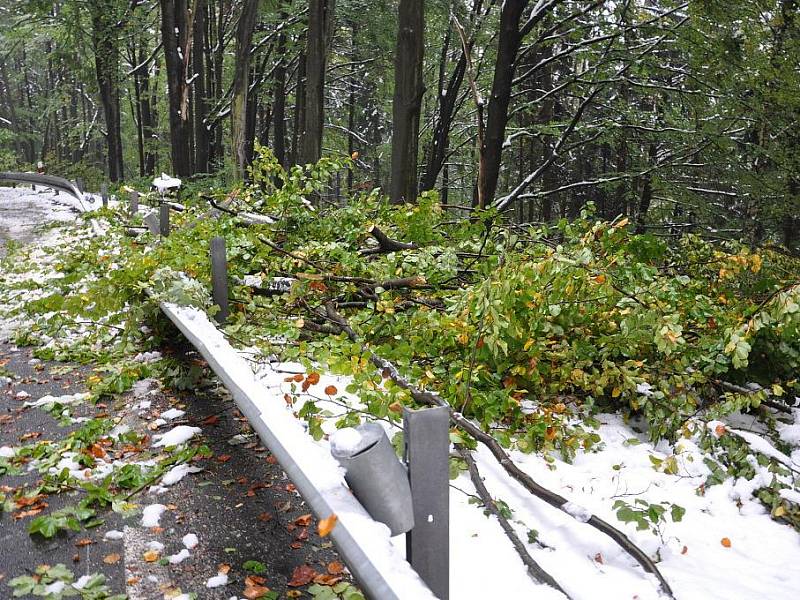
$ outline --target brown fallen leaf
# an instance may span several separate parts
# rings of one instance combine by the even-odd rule
[[[92,456],[96,458],[105,458],[106,454],[105,450],[98,444],[93,444],[87,448],[88,453]]]
[[[267,522],[273,519],[273,515],[267,512],[263,512],[258,515],[257,519],[263,522]]]
[[[15,499],[15,503],[18,508],[22,508],[28,506],[34,505],[41,500],[43,496],[40,494],[28,497],[22,497]]]
[[[603,564],[604,562],[602,555],[599,551],[594,557],[594,560],[598,563]]]
[[[333,575],[337,575],[343,572],[345,567],[341,562],[337,561],[333,561],[327,564],[327,572]]]
[[[301,596],[302,594],[303,593],[298,590],[288,590],[286,593],[287,598],[297,598]]]
[[[218,567],[218,573],[222,574],[226,574],[230,572],[231,568],[231,565],[226,563],[220,563]]]
[[[343,577],[327,574],[321,574],[314,578],[314,583],[321,585],[327,586],[331,586],[335,585],[341,581]]]
[[[306,527],[310,525],[312,521],[312,514],[304,514],[297,518],[293,521],[295,525],[302,527]]]
[[[244,590],[243,594],[246,599],[251,600],[255,600],[264,596],[271,591],[266,587],[258,585],[247,585]]]
[[[732,545],[731,540],[727,537],[723,537],[721,540],[721,544],[723,547],[730,548]]]
[[[138,584],[141,579],[138,577],[131,577],[126,580],[126,584],[132,586]]]
[[[336,514],[331,514],[331,515],[319,521],[318,526],[318,532],[321,537],[325,537],[330,534],[335,527],[338,521],[338,518]]]
[[[112,553],[108,555],[107,555],[103,558],[103,562],[110,565],[112,564],[116,564],[121,558],[120,554],[116,553]]]
[[[200,421],[202,425],[215,425],[219,422],[220,418],[218,415],[212,415]]]
[[[245,579],[245,584],[248,586],[255,586],[264,585],[266,582],[266,578],[256,575],[248,575]]]
[[[308,540],[308,529],[304,527],[305,528],[301,528],[297,535],[295,537],[296,540],[301,542],[304,541]]]
[[[32,439],[36,439],[42,436],[42,432],[29,432],[19,437],[20,441],[26,441]]]
[[[278,460],[277,459],[274,455],[270,455],[266,457],[266,462],[268,462],[270,464],[277,464]]]
[[[298,550],[302,548],[304,543],[297,541],[290,543],[290,548],[294,550]]]
[[[77,540],[74,545],[77,547],[82,547],[87,546],[93,544],[92,540],[88,538],[84,538]]]
[[[143,554],[143,558],[145,561],[150,563],[158,560],[160,556],[159,552],[155,550],[148,550]]]
[[[224,454],[217,457],[216,458],[217,461],[221,463],[225,463],[231,459],[231,455],[227,454]]]
[[[292,574],[291,580],[286,584],[291,587],[298,587],[306,585],[313,581],[313,580],[318,574],[313,568],[306,564],[304,564],[295,568]]]

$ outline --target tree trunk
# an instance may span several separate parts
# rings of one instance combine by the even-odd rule
[[[498,46],[486,126],[479,159],[481,161],[480,178],[478,182],[478,205],[484,207],[491,203],[496,192],[502,156],[502,148],[508,116],[508,110],[517,57],[522,39],[520,31],[520,22],[522,14],[530,0],[505,0],[501,10]]]
[[[169,117],[172,165],[174,173],[179,176],[188,176],[192,174],[192,154],[190,146],[189,87],[186,82],[191,46],[191,38],[192,24],[186,0],[160,0],[161,8],[161,29],[165,60],[169,105]]]
[[[278,36],[277,51],[279,61],[274,73],[273,117],[274,135],[273,149],[277,160],[282,167],[287,168],[286,143],[286,116],[285,111],[286,89],[286,35],[282,28]],[[280,22],[285,22],[288,18],[288,12],[281,10]]]
[[[209,172],[209,134],[206,122],[208,115],[208,108],[206,82],[206,22],[208,9],[206,0],[196,0],[194,20],[194,27],[192,61],[194,136],[195,155],[194,170],[201,173]]]
[[[113,3],[105,0],[90,3],[92,26],[92,40],[95,57],[95,71],[106,124],[106,141],[108,172],[109,179],[114,182],[119,181],[124,177],[121,130],[121,117],[119,91],[119,42],[117,38],[117,21]]]
[[[306,65],[306,87],[305,115],[301,145],[300,162],[304,164],[317,162],[321,156],[324,119],[324,87],[329,41],[332,33],[335,5],[335,0],[309,0],[309,22],[307,36]]]
[[[417,165],[419,125],[422,98],[424,93],[423,76],[424,32],[424,0],[400,0],[398,12],[398,28],[395,58],[395,87],[393,105],[392,164],[390,191],[391,203],[415,202],[418,190]]]
[[[243,5],[236,34],[236,58],[234,71],[233,92],[231,107],[231,121],[232,147],[237,170],[238,179],[244,179],[249,155],[247,147],[248,91],[250,80],[250,64],[253,32],[256,24],[259,0],[246,0]]]

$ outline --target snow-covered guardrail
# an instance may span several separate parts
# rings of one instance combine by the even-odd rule
[[[339,465],[332,456],[311,440],[298,421],[286,411],[282,396],[276,398],[259,380],[243,357],[229,344],[222,331],[209,320],[205,312],[162,301],[160,307],[164,313],[196,348],[232,395],[238,407],[265,445],[276,458],[301,495],[320,519],[336,520],[329,535],[364,593],[372,600],[435,600],[436,596],[391,542],[387,527],[373,519],[347,487]],[[0,180],[49,187],[63,191],[76,198],[79,212],[87,212],[96,207],[87,202],[77,186],[63,178],[31,173],[0,173]],[[94,220],[92,226],[96,234],[102,234],[102,229]]]

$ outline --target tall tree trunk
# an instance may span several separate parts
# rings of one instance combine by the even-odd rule
[[[109,179],[114,182],[119,181],[124,177],[121,131],[121,117],[119,87],[119,42],[117,38],[117,20],[113,2],[106,0],[98,0],[90,4],[92,27],[92,40],[95,57],[95,69],[106,126],[106,141],[108,172]]]
[[[502,155],[502,149],[508,117],[508,110],[517,57],[522,39],[520,24],[522,14],[530,0],[504,0],[501,11],[498,46],[484,137],[480,153],[481,167],[479,171],[481,175],[478,184],[478,204],[482,207],[492,202],[497,188]]]
[[[305,90],[306,86],[306,60],[305,53],[301,51],[299,58],[295,91],[295,109],[293,119],[292,146],[289,164],[298,164],[300,157],[300,146],[301,134],[304,127],[305,119],[306,94]]]
[[[273,150],[277,160],[282,167],[287,168],[286,143],[286,116],[285,111],[286,89],[286,35],[282,28],[278,38],[277,48],[278,62],[274,72],[273,114],[274,134]],[[283,9],[280,14],[280,22],[285,23],[288,18],[288,13]]]
[[[304,164],[317,162],[321,156],[324,119],[324,86],[329,42],[332,34],[335,5],[335,0],[309,0],[307,43],[306,55],[305,116],[301,143],[300,162]]]
[[[419,125],[421,105],[424,92],[423,77],[424,33],[424,0],[400,0],[398,12],[398,29],[395,56],[395,85],[393,105],[392,165],[390,191],[391,203],[412,202],[416,200],[418,189],[417,164]]]
[[[204,173],[209,172],[209,133],[206,123],[208,115],[208,109],[206,80],[207,76],[205,63],[207,54],[206,24],[208,8],[206,0],[196,0],[194,19],[193,49],[192,56],[193,103],[195,160],[194,165],[196,172]]]
[[[249,157],[247,134],[248,108],[248,90],[250,82],[250,68],[253,33],[257,18],[258,0],[245,0],[242,9],[236,34],[236,58],[234,71],[233,92],[231,107],[231,121],[232,147],[237,169],[237,177],[244,180]]]
[[[188,176],[192,174],[192,154],[190,146],[190,134],[189,87],[186,82],[191,46],[191,36],[192,28],[189,10],[186,0],[160,0],[161,10],[161,29],[165,60],[169,105],[169,117],[172,165],[174,173],[179,176]]]

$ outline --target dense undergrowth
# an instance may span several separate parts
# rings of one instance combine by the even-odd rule
[[[215,311],[208,298],[210,238],[223,235],[227,245],[232,313],[225,330],[238,345],[254,346],[284,359],[319,364],[352,378],[351,387],[374,417],[400,419],[400,406],[413,404],[409,393],[374,372],[359,344],[352,343],[326,315],[325,304],[337,307],[372,351],[394,363],[413,381],[444,396],[456,409],[478,421],[505,446],[524,451],[558,452],[566,459],[603,443],[592,426],[598,411],[618,411],[642,422],[652,440],[704,432],[703,422],[739,411],[754,410],[769,425],[773,415],[759,406],[764,402],[785,409],[800,392],[800,261],[771,250],[754,251],[734,241],[711,243],[691,234],[668,239],[634,234],[625,220],[597,221],[589,207],[578,219],[545,227],[507,226],[499,214],[444,210],[433,193],[424,195],[416,203],[390,207],[376,192],[354,198],[345,206],[305,202],[323,190],[330,175],[350,161],[326,159],[314,166],[283,171],[266,151],[253,167],[253,184],[233,191],[190,185],[181,193],[188,210],[173,216],[174,233],[157,245],[149,235],[126,236],[129,220],[124,207],[99,213],[111,225],[109,236],[77,242],[60,258],[61,279],[19,311],[34,319],[17,341],[41,344],[41,356],[82,360],[106,359],[108,374],[94,383],[96,395],[124,390],[148,368],[166,370],[180,384],[189,386],[194,375],[167,361],[147,368],[129,358],[146,344],[157,344],[156,334],[169,331],[158,319],[154,299],[169,298]],[[718,479],[753,469],[741,454],[742,440],[704,435]],[[776,480],[763,499],[778,515],[797,523],[796,511],[782,502],[776,491],[787,485]],[[311,433],[320,437],[323,414],[307,403],[301,415],[309,421]],[[273,224],[245,224],[238,214],[245,212],[271,216]],[[376,243],[382,233],[403,246],[391,251]],[[291,277],[288,291],[272,290],[269,282]],[[341,426],[359,422],[359,412],[337,417]],[[76,331],[66,342],[51,341],[56,332]],[[103,323],[102,327],[80,330],[82,321]],[[209,200],[225,209],[211,218]],[[788,469],[773,461],[774,472],[788,477]],[[790,453],[787,445],[773,434],[775,447]],[[203,285],[188,283],[176,274],[184,273]]]

